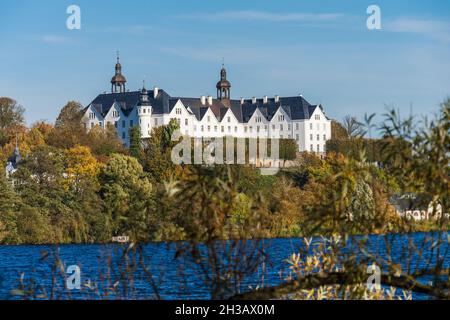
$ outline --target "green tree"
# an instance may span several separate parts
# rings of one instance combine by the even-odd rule
[[[101,193],[107,213],[110,218],[110,225],[108,226],[114,235],[129,235],[132,239],[144,241],[148,239],[149,235],[148,230],[154,201],[153,197],[152,186],[147,176],[142,167],[136,159],[132,157],[117,154],[113,154],[106,165],[102,170],[100,175],[101,187]]]
[[[141,147],[141,135],[139,126],[135,126],[131,128],[129,133],[130,135],[130,149],[129,147],[130,155],[132,156],[139,160],[141,157],[142,148]]]
[[[171,151],[176,142],[172,141],[172,134],[179,128],[178,121],[173,120],[166,126],[155,127],[152,131],[151,137],[144,142],[143,154],[143,158],[142,160],[144,169],[149,173],[153,182],[160,182],[164,180],[168,180],[175,175],[176,167],[171,158]]]
[[[0,243],[12,243],[19,242],[19,235],[17,231],[17,226],[16,215],[20,210],[21,202],[20,204],[20,199],[14,191],[11,182],[6,179],[3,173],[0,176],[0,235]]]

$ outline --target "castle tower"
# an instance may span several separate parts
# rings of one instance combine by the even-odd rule
[[[145,82],[140,92],[138,106],[137,104],[138,111],[139,123],[141,134],[141,138],[149,138],[152,130],[151,123],[152,108],[149,99],[148,92],[145,88]]]
[[[217,99],[219,99],[224,105],[229,107],[230,105],[230,94],[231,84],[227,79],[227,75],[226,70],[224,66],[224,64],[222,64],[222,68],[220,74],[220,79],[216,86],[217,90]]]
[[[111,92],[114,93],[124,93],[125,91],[126,78],[122,75],[122,68],[119,60],[119,54],[117,51],[117,62],[115,66],[115,75],[112,77],[111,82]]]

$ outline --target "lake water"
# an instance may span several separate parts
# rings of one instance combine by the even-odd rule
[[[116,283],[119,290],[105,297],[105,288],[116,282],[125,267],[121,258],[124,245],[96,245],[28,246],[0,246],[0,299],[19,299],[23,297],[12,291],[21,287],[20,280],[22,276],[25,291],[34,280],[36,298],[48,298],[51,292],[56,293],[52,298],[73,299],[102,299],[106,298],[117,299],[156,299],[155,287],[161,299],[207,299],[211,298],[210,289],[204,283],[201,269],[185,260],[176,256],[177,248],[181,243],[151,243],[143,246],[146,265],[151,276],[138,266],[134,272],[130,287],[125,288]],[[386,258],[390,256],[394,263],[402,265],[403,271],[409,265],[412,270],[425,267],[430,268],[435,264],[438,256],[445,268],[449,268],[450,264],[449,246],[447,240],[450,233],[442,235],[444,242],[439,247],[434,244],[438,236],[435,234],[417,233],[409,235],[369,236],[366,247],[367,252]],[[285,260],[305,244],[302,238],[294,239],[277,239],[263,240],[260,244],[263,248],[267,258],[264,267],[257,270],[243,280],[240,287],[241,292],[260,285],[269,286],[281,284],[289,273],[289,265]],[[55,261],[51,255],[45,259],[41,258],[43,253],[56,251],[64,266],[76,265],[80,268],[83,290],[66,290],[63,285],[67,282],[61,277],[56,277],[52,284],[52,267]],[[351,252],[359,250],[349,242],[345,250]],[[418,250],[411,255],[411,251],[405,249],[413,244]],[[414,294],[414,299],[426,299],[426,296]],[[98,290],[87,290],[86,283],[91,287],[97,286]],[[314,238],[313,243],[323,242],[322,238]],[[386,240],[390,243],[391,249],[386,245]],[[53,269],[57,274],[60,269]],[[97,292],[103,292],[102,296]],[[426,265],[428,259],[430,264]]]

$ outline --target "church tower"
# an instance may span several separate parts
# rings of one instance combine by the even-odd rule
[[[119,53],[117,53],[117,62],[115,66],[115,75],[112,77],[111,82],[111,92],[114,93],[124,93],[125,91],[125,87],[126,79],[122,74],[122,68],[119,59]]]
[[[220,74],[220,79],[216,86],[217,90],[217,99],[219,99],[224,105],[229,107],[230,105],[230,92],[231,84],[227,79],[227,75],[226,70],[224,66],[224,64],[222,64],[222,68]]]

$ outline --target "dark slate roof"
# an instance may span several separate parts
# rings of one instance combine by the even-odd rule
[[[119,103],[124,114],[128,116],[139,101],[140,91],[132,91],[132,92],[100,94],[92,101],[90,105],[99,113],[104,117],[109,111],[114,103]],[[153,108],[155,114],[169,113],[171,109],[170,104],[170,97],[167,93],[162,90],[158,90],[158,95],[155,100],[153,97],[154,94],[152,89],[151,91],[148,91],[149,101]]]
[[[149,91],[149,101],[153,108],[155,114],[165,114],[170,113],[178,100],[181,100],[185,107],[189,107],[198,120],[201,120],[209,108],[220,122],[230,108],[239,122],[248,122],[255,111],[257,107],[269,122],[280,107],[293,120],[300,120],[309,119],[314,111],[319,106],[309,104],[302,96],[288,97],[280,97],[277,103],[274,98],[268,98],[267,103],[263,103],[263,99],[258,99],[253,104],[251,99],[245,99],[242,105],[240,100],[230,100],[230,107],[226,107],[219,99],[213,99],[212,105],[202,105],[200,98],[172,97],[167,94],[164,90],[159,89],[158,95],[155,100],[153,97],[153,91]],[[127,117],[139,101],[139,91],[132,92],[100,94],[90,103],[103,117],[108,113],[114,102],[120,103],[123,112]]]

